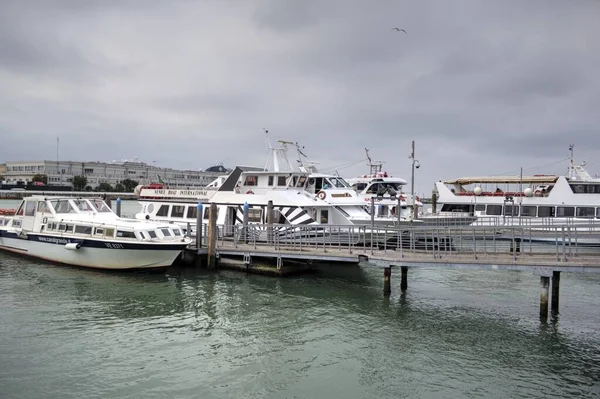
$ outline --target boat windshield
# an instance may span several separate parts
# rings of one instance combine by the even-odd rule
[[[76,213],[76,211],[68,200],[64,199],[62,200],[51,200],[50,203],[54,209],[57,214],[64,213]]]
[[[400,190],[401,183],[390,182],[386,182],[384,183],[374,183],[367,189],[367,193],[374,194],[383,193],[387,193],[391,194],[390,189],[394,192],[396,192]]]
[[[106,204],[103,200],[99,199],[92,199],[90,201],[98,212],[111,212],[111,210]]]
[[[350,187],[346,181],[344,179],[340,178],[328,178],[327,180],[332,187],[341,188],[350,188]]]
[[[81,199],[79,200],[74,200],[74,203],[81,212],[90,212],[94,210],[94,209],[88,201]]]

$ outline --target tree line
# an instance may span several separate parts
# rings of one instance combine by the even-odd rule
[[[109,183],[104,182],[99,184],[95,189],[88,185],[87,177],[82,175],[73,176],[72,182],[74,191],[87,191],[110,192],[133,192],[135,188],[139,183],[137,181],[130,179],[125,179],[115,185],[114,187]],[[32,182],[39,182],[48,185],[48,179],[46,175],[41,174],[37,174],[32,177]]]

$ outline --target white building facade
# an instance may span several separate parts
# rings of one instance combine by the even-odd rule
[[[178,188],[194,188],[203,187],[210,183],[222,173],[162,168],[140,162],[105,163],[99,162],[54,161],[6,161],[5,183],[12,184],[19,182],[26,183],[31,182],[34,175],[47,175],[48,185],[57,186],[71,186],[74,176],[85,176],[87,180],[87,185],[93,189],[102,183],[107,183],[114,187],[127,178],[144,184],[163,182],[169,187]]]

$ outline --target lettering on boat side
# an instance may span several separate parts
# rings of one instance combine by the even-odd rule
[[[207,192],[204,190],[170,190],[160,189],[157,189],[153,190],[154,195],[161,195],[178,196],[176,195],[185,196],[206,196]]]
[[[105,244],[107,248],[116,249],[124,249],[124,246],[122,244],[118,243],[105,243]]]
[[[38,240],[44,242],[59,244],[65,244],[69,243],[69,239],[50,237],[38,237]]]

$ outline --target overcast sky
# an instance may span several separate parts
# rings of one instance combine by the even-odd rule
[[[410,179],[410,142],[414,139],[421,168],[417,170],[417,192],[430,192],[435,180],[479,174],[518,173],[520,166],[531,172],[566,172],[569,143],[575,143],[575,158],[587,160],[592,174],[600,172],[600,0],[513,1],[281,0],[0,0],[0,161],[56,159],[56,136],[60,137],[60,159],[109,161],[135,158],[162,166],[196,169],[222,162],[227,166],[264,164],[266,153],[263,128],[270,130],[272,139],[298,140],[321,169],[357,163],[337,171],[346,178],[367,172],[364,147],[369,148],[373,159],[384,160],[387,172]],[[405,29],[407,33],[390,30],[394,27]]]

